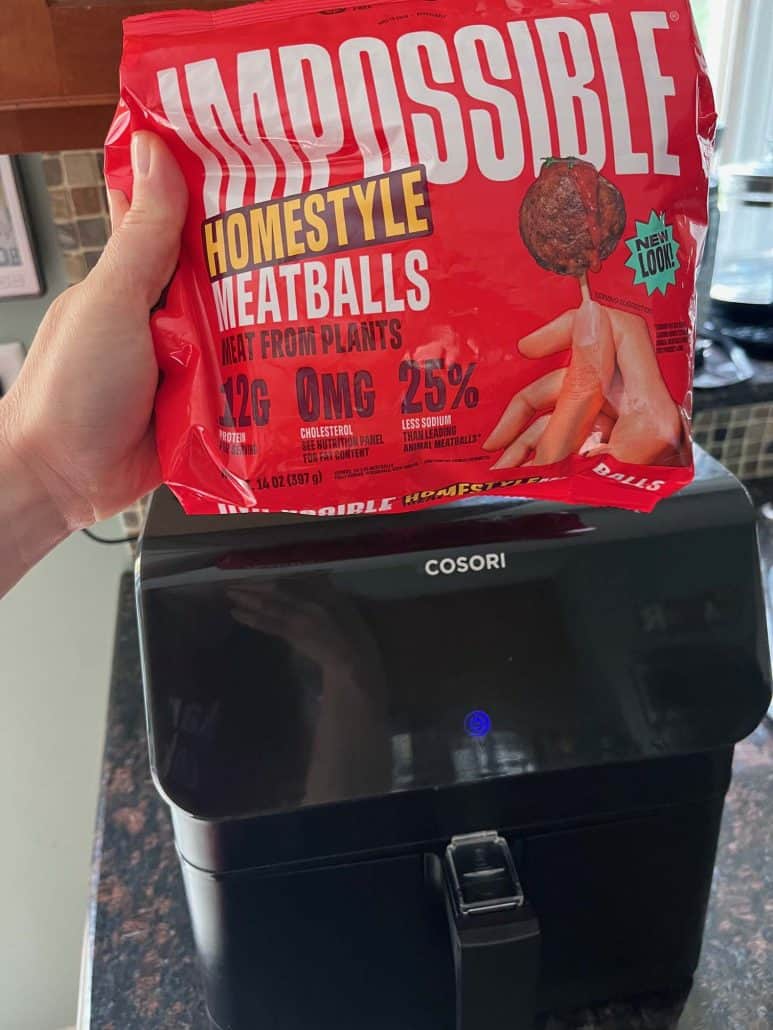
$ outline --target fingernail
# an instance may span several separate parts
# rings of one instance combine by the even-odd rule
[[[132,136],[131,145],[131,158],[133,174],[137,177],[146,177],[150,171],[151,152],[148,138],[146,134],[142,133],[136,133]]]

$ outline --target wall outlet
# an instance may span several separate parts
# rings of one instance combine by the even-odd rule
[[[25,350],[21,343],[15,342],[0,343],[0,397],[7,393],[21,370],[25,357]]]

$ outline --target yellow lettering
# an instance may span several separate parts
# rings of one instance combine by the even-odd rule
[[[305,250],[304,242],[298,242],[298,236],[301,232],[303,228],[303,224],[298,215],[300,210],[301,202],[300,198],[295,198],[285,201],[284,208],[285,232],[287,243],[287,252],[288,256],[295,256],[303,254]]]
[[[417,188],[421,180],[421,169],[413,169],[402,173],[402,185],[405,201],[406,219],[409,233],[415,233],[426,232],[429,228],[428,219],[417,215],[418,209],[426,203],[425,195],[422,191],[417,192]]]
[[[311,252],[318,253],[324,251],[328,245],[329,239],[328,227],[319,212],[324,210],[325,202],[322,194],[314,193],[307,196],[304,203],[304,215],[308,224],[311,227],[306,237],[307,246]]]
[[[205,223],[204,228],[205,245],[210,277],[226,274],[227,270],[222,218],[217,218],[216,220]]]
[[[285,255],[281,229],[279,209],[277,204],[272,204],[268,207],[256,208],[250,211],[250,226],[253,252],[252,257],[253,264],[260,265],[264,263],[283,259]]]
[[[376,238],[373,213],[376,187],[376,180],[369,180],[365,185],[364,191],[360,183],[353,184],[352,194],[361,215],[363,226],[364,241],[372,241]]]
[[[385,177],[379,181],[381,200],[384,217],[385,235],[388,238],[405,234],[405,224],[402,222],[396,222],[392,202],[389,179]]]
[[[204,247],[209,273],[213,279],[228,273],[275,263],[290,257],[301,257],[310,253],[320,254],[353,246],[426,233],[430,230],[429,202],[420,169],[410,169],[382,175],[376,178],[255,205],[251,208],[234,210],[204,224]],[[355,218],[358,226],[351,239],[349,218]]]
[[[242,212],[233,212],[227,217],[226,228],[227,247],[231,268],[238,271],[245,268],[249,260],[249,244],[246,218]]]
[[[350,196],[351,191],[349,186],[343,186],[328,191],[327,197],[328,203],[332,203],[334,210],[336,226],[337,240],[339,246],[344,246],[348,244],[349,240],[344,211],[344,200]]]

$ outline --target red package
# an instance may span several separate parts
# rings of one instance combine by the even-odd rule
[[[270,0],[225,11],[150,14],[126,20],[119,107],[105,147],[107,183],[131,197],[130,136],[142,128],[162,135],[182,167],[191,195],[179,267],[151,321],[162,377],[156,404],[157,441],[164,477],[188,513],[285,510],[322,515],[397,512],[480,494],[536,497],[645,510],[692,480],[690,425],[695,269],[707,223],[707,165],[717,116],[687,0],[482,0],[385,0],[367,5],[340,0],[333,10],[314,0]]]

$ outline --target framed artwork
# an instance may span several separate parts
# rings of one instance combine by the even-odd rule
[[[5,299],[39,296],[43,293],[43,284],[35,254],[14,159],[5,155],[0,155],[0,300]]]

